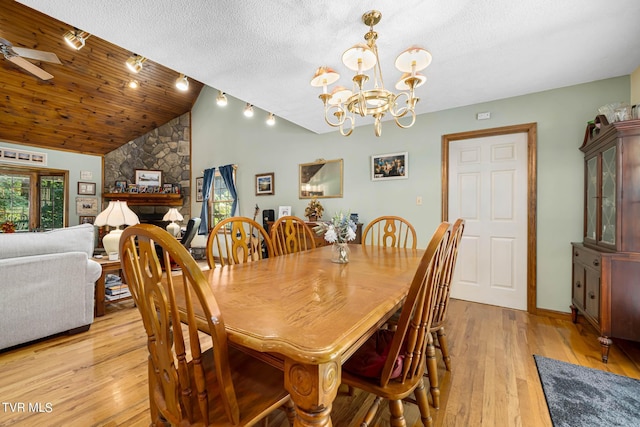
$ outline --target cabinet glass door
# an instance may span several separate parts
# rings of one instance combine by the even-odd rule
[[[593,157],[587,161],[586,168],[586,223],[585,238],[596,240],[597,218],[597,213],[598,207],[597,200],[597,157]]]
[[[601,234],[601,242],[613,245],[616,244],[615,238],[616,234],[615,225],[616,227],[616,146],[606,149],[602,154],[602,182],[601,193],[602,197],[601,204],[601,221],[602,225]]]

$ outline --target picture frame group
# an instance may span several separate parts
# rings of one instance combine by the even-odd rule
[[[371,156],[371,180],[374,181],[404,179],[408,179],[408,152],[399,152],[395,153],[374,155]]]
[[[274,180],[274,172],[258,174],[255,175],[255,192],[256,196],[263,195],[275,195]]]

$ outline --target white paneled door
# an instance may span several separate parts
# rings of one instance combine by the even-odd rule
[[[448,210],[449,222],[461,217],[467,221],[460,247],[450,297],[471,301],[523,310],[527,310],[527,133],[513,133],[502,135],[467,139],[451,142],[449,146],[449,168]]]

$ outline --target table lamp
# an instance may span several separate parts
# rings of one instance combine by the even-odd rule
[[[104,226],[117,227],[103,237],[103,246],[108,255],[115,254],[119,259],[119,241],[123,230],[118,227],[124,225],[132,225],[139,224],[139,220],[137,216],[127,205],[126,201],[110,201],[106,209],[99,214],[94,221],[94,225],[99,226]]]
[[[183,217],[176,208],[170,208],[168,212],[163,216],[163,221],[172,221],[167,225],[166,230],[175,237],[177,237],[180,231],[180,226],[174,222],[177,221],[182,221]]]

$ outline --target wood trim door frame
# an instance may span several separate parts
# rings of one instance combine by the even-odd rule
[[[442,221],[448,220],[449,160],[449,146],[451,142],[462,140],[518,133],[527,133],[527,141],[528,168],[527,175],[527,251],[527,312],[533,314],[537,313],[537,220],[537,123],[524,124],[442,135],[442,162],[441,166],[442,174]]]

